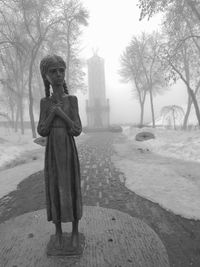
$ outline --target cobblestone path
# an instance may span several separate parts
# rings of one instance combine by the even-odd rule
[[[115,168],[111,161],[111,157],[114,152],[111,145],[113,141],[116,137],[115,134],[108,135],[108,134],[103,133],[93,135],[88,141],[79,148],[79,154],[81,166],[82,174],[82,190],[84,206],[85,205],[106,206],[119,207],[120,203],[119,202],[124,199],[123,192],[121,192],[121,187],[125,187],[118,181],[118,177],[124,179],[123,174],[119,173]]]
[[[200,266],[200,221],[188,220],[175,215],[165,210],[158,205],[139,196],[129,190],[124,186],[125,178],[122,172],[116,169],[110,157],[115,153],[111,144],[124,141],[123,135],[116,133],[95,133],[90,135],[86,141],[78,146],[82,177],[82,186],[83,204],[116,209],[138,218],[147,223],[159,236],[167,250],[171,266],[179,267]],[[19,186],[18,190],[14,191],[0,200],[0,222],[27,212],[40,209],[45,208],[43,172],[39,172],[22,181]]]
[[[200,223],[182,218],[171,213],[165,210],[158,205],[139,196],[129,190],[124,186],[125,178],[122,172],[116,169],[111,160],[111,156],[115,153],[113,150],[112,144],[118,142],[123,142],[123,136],[118,134],[94,134],[90,139],[79,148],[80,154],[82,174],[82,188],[84,205],[95,205],[110,208],[114,208],[138,218],[146,222],[157,233],[167,249],[171,266],[179,267],[200,266]]]

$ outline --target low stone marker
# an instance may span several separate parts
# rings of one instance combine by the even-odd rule
[[[135,138],[136,141],[143,141],[151,139],[155,139],[155,135],[153,133],[149,132],[141,132],[137,134]]]
[[[46,253],[46,246],[49,240],[49,237],[54,230],[54,226],[46,221],[46,211],[42,210],[25,214],[0,224],[0,254],[1,266],[8,267],[14,266],[17,267],[58,267],[62,266],[93,267],[106,267],[111,266],[124,267],[128,266],[133,267],[169,267],[169,262],[167,253],[163,244],[155,232],[145,223],[138,219],[116,210],[97,207],[84,206],[84,215],[80,223],[80,232],[84,234],[85,238],[85,244],[82,256],[68,257],[56,257],[52,256],[48,257]],[[63,228],[64,232],[71,232],[71,224],[65,224]]]

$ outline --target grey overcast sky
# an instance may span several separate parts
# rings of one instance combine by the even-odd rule
[[[82,0],[83,4],[89,10],[90,15],[88,28],[84,28],[82,39],[82,56],[86,59],[90,58],[93,54],[93,49],[98,49],[98,55],[104,58],[105,62],[106,96],[110,99],[111,109],[111,123],[125,123],[123,122],[136,123],[139,121],[139,106],[137,102],[133,97],[131,93],[131,85],[122,83],[120,81],[120,76],[117,74],[120,67],[119,60],[120,56],[125,48],[129,43],[133,35],[138,35],[143,31],[150,32],[159,29],[159,27],[161,16],[159,15],[153,18],[149,21],[145,20],[139,21],[140,10],[137,6],[137,0]],[[156,116],[159,116],[160,109],[165,105],[174,104],[186,104],[186,90],[183,85],[180,84],[172,88],[168,92],[161,96],[157,96],[154,100],[155,106]],[[83,124],[86,124],[85,103],[86,96],[78,93],[80,110]],[[150,121],[150,115],[148,103],[147,104],[145,118],[146,121]]]

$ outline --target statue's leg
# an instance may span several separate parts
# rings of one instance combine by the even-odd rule
[[[61,246],[62,242],[62,229],[61,222],[59,222],[55,223],[56,232],[55,230],[56,239]]]
[[[76,221],[72,222],[72,245],[73,247],[77,247],[79,244],[79,237],[78,226],[79,220],[74,220]]]

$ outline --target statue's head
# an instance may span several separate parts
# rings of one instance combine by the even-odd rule
[[[43,79],[45,79],[45,77],[47,73],[49,68],[52,67],[57,66],[64,67],[66,70],[66,64],[62,58],[62,57],[59,56],[54,54],[55,55],[48,55],[43,58],[40,63],[40,71]]]
[[[40,63],[40,68],[41,76],[42,76],[45,87],[46,96],[48,97],[50,94],[50,84],[46,76],[47,76],[48,70],[55,67],[57,68],[61,67],[65,69],[66,69],[66,64],[64,60],[60,56],[53,54],[55,55],[48,55],[43,58]],[[65,82],[65,80],[63,85],[65,93],[68,93],[67,87]]]

